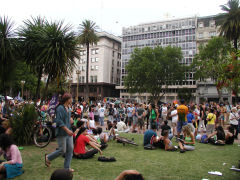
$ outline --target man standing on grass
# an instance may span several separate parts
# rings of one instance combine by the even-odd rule
[[[183,126],[187,125],[187,120],[188,108],[189,107],[185,106],[185,102],[183,98],[181,101],[180,99],[180,106],[177,107],[178,118],[177,129],[177,135],[179,139],[182,129]]]

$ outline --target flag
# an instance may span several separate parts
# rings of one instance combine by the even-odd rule
[[[48,109],[48,113],[50,116],[54,114],[55,113],[55,109],[58,104],[58,95],[54,95],[51,100],[50,100]]]

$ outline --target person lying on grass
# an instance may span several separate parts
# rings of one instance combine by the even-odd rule
[[[99,152],[102,156],[102,152],[99,146],[100,145],[91,141],[90,140],[88,136],[87,138],[88,132],[87,134],[87,129],[85,127],[81,127],[83,128],[80,128],[78,133],[76,137],[75,136],[74,153],[74,157],[80,159],[87,159],[92,157]],[[88,144],[95,149],[85,151],[86,150],[86,145]]]
[[[7,161],[3,161],[0,166],[0,179],[4,179],[5,178],[10,179],[8,178],[13,178],[22,174],[23,173],[22,166],[23,168],[23,164],[21,154],[18,148],[13,142],[12,138],[8,135],[6,134],[1,134],[0,137],[0,146],[1,150],[0,151],[0,155],[2,155],[3,154],[6,160]]]
[[[179,146],[181,150],[179,151],[182,153],[186,151],[191,151],[195,149],[195,138],[191,130],[191,126],[189,125],[185,125],[187,126],[183,126],[182,130],[183,129],[184,140],[178,139],[179,140],[178,144],[179,142]]]

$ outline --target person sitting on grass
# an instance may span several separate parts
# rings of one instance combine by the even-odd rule
[[[187,126],[183,126],[182,130],[183,129],[184,140],[180,139],[177,140],[179,140],[178,144],[179,142],[179,146],[181,150],[179,151],[182,153],[186,151],[191,151],[195,149],[195,138],[191,130],[191,126],[189,125],[185,125]]]
[[[54,171],[51,176],[50,180],[71,180],[73,179],[73,175],[72,172],[68,171],[70,170],[64,169],[58,169]]]
[[[12,127],[11,129],[9,120],[5,120],[7,121],[2,122],[2,126],[5,130],[5,134],[11,135],[12,133]]]
[[[12,138],[9,135],[5,134],[1,134],[0,137],[0,146],[1,150],[0,151],[0,155],[2,155],[3,154],[6,161],[3,161],[0,165],[0,179],[4,179],[5,178],[10,179],[8,178],[13,178],[22,174],[23,173],[22,166],[23,168],[23,164],[21,154],[18,148],[13,142]]]
[[[225,133],[225,144],[227,144],[232,145],[234,142],[234,128],[231,126],[230,125],[227,129],[227,131]]]
[[[164,151],[174,151],[178,149],[174,147],[170,139],[169,138],[169,130],[165,130],[163,131],[162,132],[162,137],[161,137],[163,141],[164,146],[162,147],[166,150]]]
[[[225,143],[225,133],[222,126],[219,126],[215,129],[217,130],[212,133],[213,134],[208,135],[207,139],[206,140],[210,143],[214,145],[224,145]]]
[[[164,136],[163,133],[166,129],[168,132],[169,137],[167,137],[171,140],[173,137],[172,133],[171,132],[171,128],[168,124],[168,120],[165,120],[163,125],[161,127],[162,131],[161,136]]]
[[[121,172],[118,177],[115,178],[115,180],[144,180],[143,176],[138,171],[134,170],[126,170],[122,172]]]
[[[81,127],[79,131],[76,137],[75,137],[74,152],[74,157],[80,159],[86,159],[90,158],[94,156],[94,154],[97,154],[99,150],[100,155],[102,155],[102,152],[100,148],[94,142],[90,141],[90,139],[86,136],[88,135],[87,130],[85,127]],[[95,149],[86,151],[86,145],[88,144]]]

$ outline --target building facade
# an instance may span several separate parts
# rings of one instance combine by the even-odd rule
[[[119,90],[116,90],[115,86],[120,84],[121,60],[121,40],[120,38],[106,32],[100,32],[96,34],[99,38],[99,41],[97,43],[90,46],[89,57],[89,76],[88,74],[89,82],[89,95],[90,99],[100,99],[104,97],[119,97]],[[77,93],[78,95],[78,99],[82,99],[84,96],[86,81],[86,51],[86,47],[81,45],[79,53],[80,53],[80,59],[76,59],[77,66],[73,71],[70,81],[72,81],[71,86],[71,92],[76,99]],[[77,84],[78,85],[78,94],[77,92]]]
[[[149,94],[147,93],[139,95],[137,94],[129,94],[124,87],[124,78],[127,74],[125,67],[130,59],[131,54],[135,48],[139,48],[161,46],[165,47],[170,45],[171,46],[181,47],[183,56],[181,63],[189,66],[193,61],[193,58],[196,53],[197,49],[196,39],[197,17],[191,17],[187,18],[179,19],[142,24],[136,26],[132,26],[127,28],[123,28],[122,35],[122,50],[121,83],[117,88],[120,89],[120,98],[138,98],[142,101],[147,101]],[[179,88],[188,87],[195,96],[196,94],[196,82],[193,78],[194,72],[189,71],[185,73],[185,79],[182,85],[175,85],[169,86],[167,92],[161,100],[162,101],[172,101],[177,99],[177,92]]]

